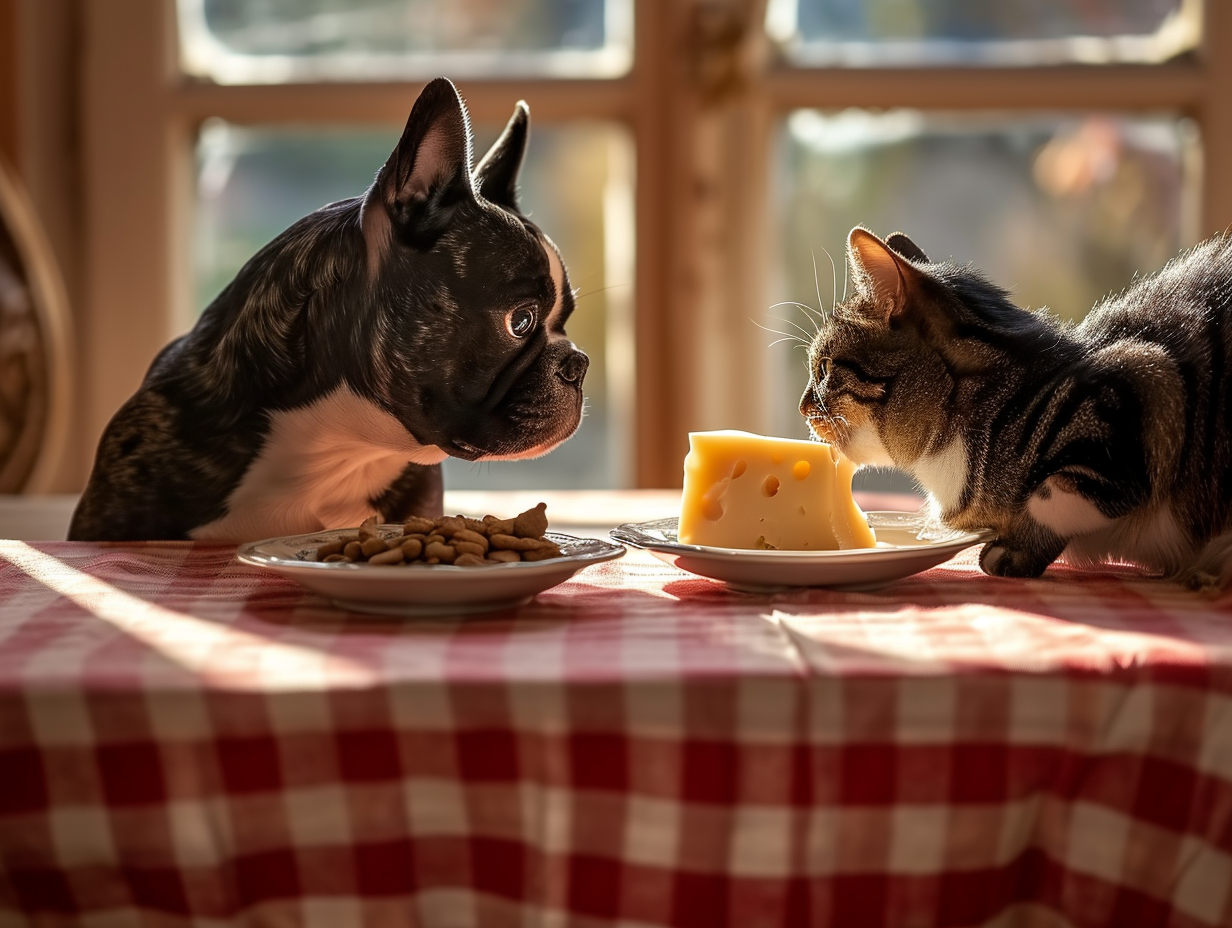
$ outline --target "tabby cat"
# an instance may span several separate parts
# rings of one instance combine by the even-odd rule
[[[996,536],[981,549],[980,566],[991,576],[1035,577],[1062,554],[1069,563],[1132,562],[1196,587],[1226,588],[1232,580],[1232,235],[1215,236],[1097,305],[1078,326],[1063,324],[1046,312],[1015,307],[1006,293],[972,268],[933,262],[901,232],[882,240],[863,228],[855,228],[846,242],[850,295],[823,318],[809,350],[810,379],[799,406],[813,433],[860,464],[892,466],[908,471],[929,494],[932,511],[946,524],[964,530],[991,529]]]

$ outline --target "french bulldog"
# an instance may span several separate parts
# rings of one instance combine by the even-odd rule
[[[292,225],[255,255],[203,313],[194,328],[159,352],[137,392],[116,413],[101,438],[91,475],[70,523],[70,540],[191,539],[231,543],[357,525],[372,514],[384,521],[443,514],[441,462],[448,456],[474,461],[537,457],[571,437],[580,422],[588,357],[567,338],[564,327],[576,305],[559,249],[519,210],[516,187],[529,135],[529,108],[520,101],[499,139],[474,168],[471,129],[464,102],[450,80],[429,82],[415,102],[397,146],[364,195],[325,206]]]

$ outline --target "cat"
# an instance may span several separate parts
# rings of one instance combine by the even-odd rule
[[[1226,589],[1232,580],[1232,234],[1216,235],[1099,303],[1078,325],[1064,324],[1046,310],[1023,310],[976,269],[933,261],[907,236],[897,232],[884,240],[857,226],[846,240],[850,295],[821,318],[809,348],[810,377],[799,407],[815,437],[833,443],[857,464],[891,466],[907,471],[929,495],[931,513],[952,528],[995,532],[980,552],[980,566],[989,576],[1038,577],[1056,558],[1081,566],[1128,561],[1195,588]]]

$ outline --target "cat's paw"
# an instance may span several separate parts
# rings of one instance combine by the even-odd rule
[[[1001,539],[996,539],[985,544],[981,551],[979,562],[981,568],[987,575],[999,577],[1030,578],[1039,577],[1049,562],[1030,552],[1011,547]]]
[[[1228,584],[1226,578],[1210,571],[1195,567],[1182,572],[1176,577],[1177,581],[1187,588],[1208,596],[1216,596],[1223,592]]]

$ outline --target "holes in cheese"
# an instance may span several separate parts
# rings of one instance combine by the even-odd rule
[[[690,449],[684,463],[684,483],[678,537],[684,543],[733,548],[771,548],[801,550],[825,550],[874,547],[876,538],[850,492],[854,465],[831,446],[820,442],[775,438],[734,430],[690,433]]]

